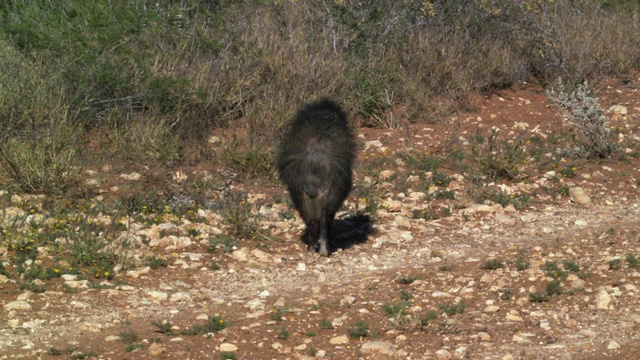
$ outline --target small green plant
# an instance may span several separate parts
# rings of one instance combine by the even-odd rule
[[[418,279],[417,276],[410,276],[402,275],[394,280],[396,281],[394,282],[401,284],[407,285],[411,284]]]
[[[236,360],[237,358],[237,354],[233,352],[221,352],[220,356],[221,360]]]
[[[283,320],[283,316],[284,310],[281,308],[277,307],[273,309],[270,316],[271,320],[277,321],[281,321]]]
[[[437,212],[429,208],[418,210],[420,209],[413,209],[411,215],[412,219],[420,219],[427,220],[427,221],[439,219],[440,217]]]
[[[537,303],[545,302],[549,300],[549,296],[548,295],[537,292],[533,292],[529,294],[529,300],[532,302],[539,302]]]
[[[560,174],[567,178],[574,178],[576,175],[576,167],[573,165],[569,164],[563,169],[559,171]]]
[[[410,304],[409,302],[403,301],[405,302],[395,303],[396,304],[390,303],[386,303],[382,305],[382,308],[387,318],[393,317],[398,318],[406,314],[407,309],[409,308]]]
[[[515,262],[515,266],[518,271],[523,271],[529,268],[530,267],[530,263],[527,261],[521,258],[517,258]]]
[[[576,262],[570,261],[564,261],[563,264],[565,270],[567,270],[572,273],[577,273],[580,271],[580,267],[579,266]]]
[[[442,265],[438,267],[438,271],[446,272],[453,271],[455,269],[455,265],[451,264],[445,264],[447,265]]]
[[[546,287],[546,294],[550,297],[561,294],[563,293],[563,289],[560,281],[559,280],[556,280],[549,282]]]
[[[217,249],[221,249],[225,253],[231,252],[236,245],[236,242],[230,237],[226,235],[219,235],[208,240],[209,245],[207,248],[207,252],[212,253],[216,253]]]
[[[441,310],[449,316],[453,316],[457,314],[462,314],[466,308],[466,304],[462,301],[458,302],[460,303],[455,304],[451,303],[443,304],[439,304],[438,303],[437,308]]]
[[[627,254],[626,259],[627,262],[630,268],[634,268],[634,269],[638,267],[638,263],[639,261],[637,257],[632,254]]]
[[[411,299],[412,297],[412,295],[408,292],[404,290],[400,290],[400,297],[402,301],[407,301]]]
[[[308,331],[305,335],[308,337],[314,337],[318,334],[316,332],[312,331]]]
[[[347,330],[349,334],[352,338],[363,338],[368,336],[369,334],[369,326],[366,322],[362,321],[360,321],[353,324],[351,326],[347,327]]]
[[[210,263],[210,269],[214,270],[215,271],[220,270],[221,268],[217,261],[212,259]]]
[[[153,256],[147,260],[147,265],[152,269],[156,269],[160,267],[167,267],[168,265],[168,261],[164,259],[159,258],[155,256]]]
[[[554,279],[561,279],[563,280],[567,278],[568,274],[568,272],[561,270],[556,262],[554,261],[547,260],[541,267],[545,272],[546,276],[550,277]]]
[[[126,323],[126,327],[125,330],[119,333],[120,341],[125,343],[126,344],[131,344],[138,338],[138,334],[132,329],[130,323]]]
[[[199,335],[218,332],[224,329],[227,325],[225,321],[221,317],[215,316],[209,316],[206,323],[203,325],[192,325],[182,330],[181,335]]]
[[[277,338],[281,340],[285,340],[289,338],[291,335],[289,331],[284,327],[281,327],[276,336],[277,336]]]
[[[616,258],[611,260],[610,260],[608,264],[609,264],[609,269],[612,270],[618,270],[622,267],[621,266],[622,263],[620,258]]]
[[[170,321],[166,320],[161,321],[157,321],[153,320],[155,321],[151,321],[151,325],[152,325],[158,328],[156,329],[158,330],[154,331],[162,334],[168,335],[172,334],[172,325]]]
[[[61,355],[70,355],[74,352],[74,348],[72,347],[67,347],[66,349],[62,350],[58,349],[54,347],[52,347],[48,349],[47,353],[50,355],[58,356]]]
[[[437,312],[433,310],[424,315],[420,316],[419,319],[419,323],[421,327],[425,327],[428,325],[429,321],[433,320],[437,318]]]
[[[77,358],[78,360],[85,359],[91,357],[98,357],[99,355],[97,352],[93,351],[87,353],[83,352],[79,352],[71,354],[70,355],[70,359],[76,360]]]
[[[130,344],[125,347],[125,351],[127,352],[131,352],[132,351],[146,348],[147,345],[144,343],[139,343],[135,344]]]
[[[331,320],[327,319],[321,319],[319,322],[319,324],[320,328],[325,329],[333,329],[333,324]]]
[[[513,139],[500,139],[500,131],[492,129],[486,137],[478,129],[478,134],[470,141],[469,158],[471,161],[474,169],[480,176],[485,177],[490,181],[498,181],[502,179],[513,180],[519,177],[523,167],[527,158],[527,153],[522,149],[525,149],[526,137],[525,131]]]
[[[487,270],[495,270],[500,268],[504,268],[504,264],[502,260],[500,259],[491,259],[493,260],[488,260],[483,263],[480,267],[480,269]]]

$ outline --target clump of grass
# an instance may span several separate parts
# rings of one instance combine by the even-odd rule
[[[445,264],[447,265],[442,265],[438,267],[438,271],[447,272],[452,271],[454,270],[456,266],[452,264]]]
[[[348,327],[347,326],[347,331],[352,338],[364,338],[368,336],[369,336],[369,326],[366,322],[362,321],[360,321],[355,323]]]
[[[125,343],[126,344],[131,344],[138,338],[138,334],[131,328],[131,324],[127,322],[125,325],[125,330],[119,333],[120,341]]]
[[[222,160],[223,164],[229,168],[235,175],[241,178],[250,179],[270,178],[274,172],[273,163],[273,156],[271,148],[268,144],[244,144],[238,139],[235,136],[232,140],[223,144]]]
[[[515,264],[516,269],[519,271],[523,271],[529,268],[530,267],[530,263],[527,261],[521,258],[517,258],[514,264]]]
[[[319,324],[320,328],[325,329],[334,329],[332,321],[328,319],[321,319],[319,322]]]
[[[549,300],[549,296],[548,295],[537,292],[531,292],[529,295],[529,300],[532,302],[539,302],[537,303],[545,302]]]
[[[561,270],[556,262],[554,261],[547,260],[541,267],[545,272],[546,276],[550,277],[554,279],[561,279],[563,280],[567,278],[568,274],[568,272]]]
[[[385,314],[388,318],[392,317],[397,318],[401,317],[406,314],[407,309],[408,309],[411,303],[405,301],[397,303],[386,303],[381,306]]]
[[[237,358],[237,354],[233,352],[221,352],[220,356],[221,360],[236,360]]]
[[[130,344],[125,347],[125,351],[127,352],[131,352],[135,350],[144,349],[148,346],[144,343],[138,343],[136,344]]]
[[[251,213],[252,206],[247,200],[247,194],[243,192],[237,192],[229,191],[224,194],[216,207],[219,211],[231,235],[247,239],[252,239],[256,237],[258,233],[258,225],[254,214]]]
[[[270,316],[271,320],[277,321],[279,322],[283,320],[284,309],[277,307],[273,309]]]
[[[471,139],[468,157],[477,173],[484,177],[490,182],[500,181],[501,179],[510,180],[518,179],[527,158],[527,154],[524,150],[526,141],[525,132],[512,139],[501,140],[499,131],[492,129],[486,137],[480,131]]]
[[[397,283],[407,285],[411,284],[419,278],[416,276],[410,276],[402,275],[395,279],[396,284]]]
[[[574,154],[576,156],[597,159],[605,159],[610,157],[619,151],[619,147],[614,136],[608,126],[604,108],[599,104],[599,100],[591,88],[588,83],[580,84],[571,93],[567,93],[562,80],[559,78],[555,86],[547,90],[547,95],[553,104],[558,107],[577,131],[580,136],[579,145],[580,147],[578,152]]]
[[[559,280],[555,280],[550,282],[546,285],[546,294],[550,297],[561,294],[563,293],[563,289],[560,281]]]
[[[207,248],[207,252],[212,253],[216,253],[217,249],[221,249],[225,253],[231,252],[236,245],[236,242],[230,237],[226,235],[218,235],[208,240],[209,245]]]
[[[289,331],[284,327],[281,327],[276,336],[277,338],[281,340],[285,340],[289,338],[291,335]]]
[[[439,304],[438,303],[437,308],[441,310],[446,314],[449,316],[453,316],[457,314],[462,314],[466,308],[466,304],[462,301],[460,301],[460,302],[456,304],[451,303],[443,304],[445,303]]]
[[[183,335],[199,335],[218,332],[226,328],[227,324],[221,317],[215,316],[209,316],[206,323],[201,325],[200,324],[192,325],[182,330],[181,333]]]
[[[634,268],[634,269],[638,267],[638,263],[639,261],[637,257],[632,254],[627,254],[626,259],[627,262],[630,268]]]
[[[500,259],[491,259],[493,260],[488,260],[481,264],[480,269],[487,270],[495,270],[500,268],[504,268],[504,262]]]
[[[421,327],[426,327],[430,321],[436,319],[437,317],[437,312],[432,310],[425,315],[420,316],[419,319],[419,323]]]
[[[152,269],[156,269],[160,267],[167,267],[168,265],[168,261],[164,259],[156,257],[157,256],[153,256],[147,260],[147,266],[148,266]]]
[[[617,270],[621,269],[622,263],[620,258],[616,258],[614,259],[613,259],[608,262],[609,268],[611,270]]]
[[[154,332],[156,332],[167,335],[172,334],[172,325],[170,321],[166,320],[161,321],[157,321],[153,320],[155,321],[151,321],[151,325],[155,326],[158,329]]]

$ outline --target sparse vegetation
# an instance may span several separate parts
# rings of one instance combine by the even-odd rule
[[[579,148],[575,151],[568,149],[567,152],[575,157],[582,157],[598,159],[603,159],[611,157],[619,150],[616,140],[608,126],[604,108],[598,102],[598,97],[593,94],[593,91],[587,83],[579,84],[573,92],[567,93],[563,82],[559,79],[555,87],[547,90],[547,94],[552,102],[561,109],[569,121],[577,130],[581,137],[578,143]],[[561,171],[562,174],[568,177],[575,177],[575,171],[571,166]]]
[[[369,336],[369,326],[366,322],[360,321],[359,321],[347,327],[347,332],[349,333],[350,337],[358,339],[360,338],[364,338],[368,336]]]
[[[504,262],[500,259],[491,259],[493,260],[488,260],[484,262],[484,263],[480,265],[480,269],[487,270],[495,270],[500,268],[504,268]]]
[[[192,325],[182,330],[181,333],[183,335],[199,335],[218,332],[226,328],[227,324],[221,317],[215,316],[209,316],[206,323],[201,325],[200,324]]]
[[[466,307],[466,304],[462,301],[460,301],[460,302],[456,304],[452,303],[445,303],[447,304],[442,303],[437,305],[438,309],[442,310],[443,312],[449,316],[452,316],[463,313]]]

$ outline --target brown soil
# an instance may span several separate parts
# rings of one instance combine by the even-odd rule
[[[382,200],[368,241],[335,251],[328,259],[308,252],[298,238],[303,226],[299,219],[279,219],[276,211],[287,210],[283,204],[254,209],[268,219],[261,222],[275,240],[256,250],[256,240],[240,240],[233,252],[208,254],[195,238],[190,246],[156,251],[169,260],[169,266],[152,269],[139,268],[118,273],[116,279],[127,283],[111,289],[79,288],[72,292],[63,291],[63,279],[47,280],[45,293],[22,292],[14,278],[0,282],[0,305],[21,299],[31,306],[30,310],[0,309],[0,359],[67,358],[49,354],[50,348],[95,354],[100,359],[221,359],[220,346],[226,342],[237,346],[236,359],[630,359],[640,358],[640,273],[624,260],[628,253],[640,257],[640,200],[638,194],[640,160],[630,157],[602,162],[575,160],[576,177],[559,179],[566,188],[582,187],[590,194],[590,204],[576,204],[565,193],[548,194],[538,189],[551,165],[529,173],[526,178],[500,184],[516,193],[529,192],[534,200],[521,210],[490,205],[481,210],[465,199],[466,180],[455,181],[449,186],[457,193],[450,216],[435,220],[413,219],[412,210],[428,208],[446,201],[425,201],[417,191],[394,189],[393,184],[377,178],[366,187]],[[476,112],[460,113],[434,125],[416,124],[392,130],[360,128],[358,140],[363,145],[378,139],[387,150],[372,145],[362,150],[361,160],[411,147],[430,154],[443,154],[455,138],[472,136],[478,129],[499,128],[504,135],[524,131],[548,136],[569,132],[541,89],[525,85],[481,98]],[[622,130],[622,144],[633,151],[640,149],[640,77],[627,85],[611,81],[601,94],[601,103],[606,110],[615,105],[625,106],[629,113],[609,112],[610,126]],[[546,261],[578,263],[581,271],[559,280],[564,291],[543,302],[530,302],[530,292],[543,292],[552,279],[541,267]],[[112,198],[142,185],[120,179],[119,174],[146,171],[133,165],[117,168],[102,178],[101,188],[119,187]],[[205,322],[208,316],[221,316],[227,328],[208,335],[180,335],[182,329]],[[263,204],[282,196],[284,189],[274,181],[273,186],[245,184],[252,195],[265,194]],[[138,335],[133,343],[143,343],[147,348],[127,352],[119,338],[126,330]],[[161,334],[150,322],[168,320],[174,327],[172,334]],[[369,326],[367,337],[348,336],[359,321]],[[505,266],[491,271],[480,267],[491,259],[501,259]],[[463,313],[447,315],[442,307],[465,303]],[[401,317],[384,311],[407,303]],[[215,215],[207,217],[211,227],[225,229]],[[515,266],[519,258],[531,263],[529,268],[521,271]],[[207,167],[201,163],[182,169],[186,174]],[[419,319],[433,311],[438,316],[421,324]],[[356,184],[369,181],[364,173],[356,173]],[[611,269],[609,263],[619,257],[621,269]],[[402,164],[374,171],[391,170],[402,173]],[[359,200],[352,196],[346,205],[351,210]],[[161,348],[155,354],[147,346],[154,342]],[[217,271],[209,266],[212,260],[221,266]]]

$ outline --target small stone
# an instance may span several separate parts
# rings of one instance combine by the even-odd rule
[[[495,305],[489,305],[491,306],[487,306],[484,310],[484,312],[496,312],[500,310],[500,307]]]
[[[491,336],[488,333],[484,332],[479,332],[478,334],[478,338],[482,341],[489,341],[491,340]]]
[[[380,341],[374,341],[368,342],[363,344],[361,348],[361,352],[365,354],[375,354],[373,353],[388,355],[395,355],[396,351],[395,345],[388,342]]]
[[[157,356],[163,353],[164,352],[164,348],[163,348],[156,343],[154,342],[147,348],[149,355],[153,356]]]
[[[523,320],[520,316],[513,314],[510,313],[506,315],[506,319],[507,321],[522,322]]]
[[[436,359],[439,360],[448,360],[452,359],[452,355],[451,354],[448,350],[443,349],[439,349],[441,350],[436,351]]]
[[[168,299],[168,295],[167,293],[154,290],[149,290],[146,295],[151,298],[155,300],[160,300],[160,301]]]
[[[348,335],[342,335],[338,336],[331,338],[329,342],[333,345],[348,344],[349,342],[349,338],[346,336]]]
[[[231,253],[231,257],[236,260],[244,262],[248,260],[249,260],[249,254],[247,254],[247,249],[243,248],[241,249],[239,249]]]
[[[597,295],[596,298],[596,307],[599,309],[609,309],[610,304],[611,300],[612,300],[610,295],[608,294],[606,290],[602,289]]]
[[[191,300],[191,294],[187,292],[179,292],[172,294],[169,299],[170,302],[183,302]]]
[[[570,200],[577,204],[581,204],[581,205],[590,203],[591,201],[590,197],[584,189],[580,187],[574,187],[569,189]]]
[[[614,340],[606,340],[605,343],[605,345],[608,350],[612,350],[619,349],[620,347],[620,345]]]
[[[102,330],[102,325],[97,323],[83,323],[82,325],[82,329],[83,331],[92,332],[101,332]]]
[[[238,349],[239,348],[235,345],[230,343],[224,343],[220,345],[220,352],[236,352]]]

